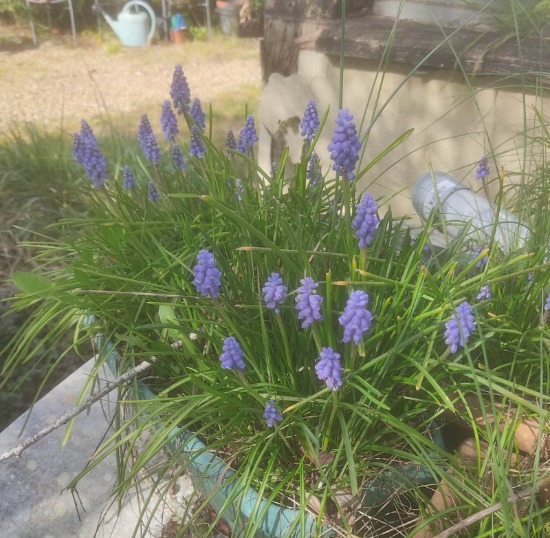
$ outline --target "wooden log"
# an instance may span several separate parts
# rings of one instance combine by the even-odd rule
[[[541,78],[549,84],[550,62],[550,40],[537,37],[524,38],[519,44],[514,35],[506,39],[497,34],[464,28],[457,30],[403,20],[398,22],[389,55],[390,62],[414,66],[421,65],[423,70],[451,71],[461,68],[467,73],[479,75],[518,76],[530,78]],[[348,58],[372,60],[380,61],[396,22],[390,18],[367,15],[347,20],[345,30],[344,55]],[[340,51],[340,40],[341,26],[336,22],[332,27],[323,31],[315,42],[314,49],[336,57]]]

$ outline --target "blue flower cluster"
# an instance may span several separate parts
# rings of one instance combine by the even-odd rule
[[[235,137],[232,130],[228,130],[226,138],[225,148],[227,154],[231,151],[237,150],[237,146],[236,142]]]
[[[306,171],[306,179],[308,180],[310,189],[314,189],[323,179],[321,169],[320,160],[318,155],[313,151],[309,159]]]
[[[205,297],[210,296],[216,299],[219,295],[219,289],[221,285],[221,271],[217,268],[213,254],[204,249],[199,251],[196,258],[197,262],[193,269],[194,277],[192,282],[198,293]]]
[[[241,371],[245,369],[245,364],[243,358],[244,354],[238,342],[234,337],[230,336],[225,339],[223,345],[223,351],[220,356],[221,366],[224,369],[232,369]]]
[[[358,291],[352,291],[346,305],[343,313],[339,318],[339,323],[344,329],[343,342],[354,342],[357,346],[361,341],[363,335],[367,332],[371,325],[373,317],[372,313],[366,308],[369,298],[366,292],[360,290]]]
[[[315,137],[320,124],[318,113],[315,101],[312,98],[307,104],[300,124],[301,128],[301,134],[303,138],[304,142],[308,143],[312,141]]]
[[[352,227],[355,232],[355,236],[358,240],[358,245],[360,249],[364,248],[372,242],[375,233],[380,223],[377,213],[377,203],[369,193],[365,193],[362,197],[356,208],[356,214],[352,222]]]
[[[359,158],[359,152],[361,148],[361,144],[357,136],[357,132],[352,116],[347,109],[341,109],[336,120],[336,127],[330,143],[327,148],[330,153],[330,158],[333,162],[333,169],[338,173],[344,175],[344,177],[350,180],[355,179],[354,169]]]
[[[204,142],[202,141],[200,128],[196,125],[191,125],[191,137],[189,149],[189,155],[200,159],[204,156],[205,152]]]
[[[475,179],[480,180],[484,182],[487,180],[490,173],[490,169],[487,156],[483,156],[480,160],[476,168],[475,173]]]
[[[491,289],[489,285],[483,285],[480,289],[480,290],[477,296],[477,300],[491,299],[492,295],[491,293]]]
[[[476,263],[476,268],[481,268],[488,263],[488,257],[489,256],[485,255],[479,259]],[[479,248],[474,249],[473,253],[472,254],[472,260],[476,259],[479,256],[483,249],[478,247]]]
[[[336,391],[342,384],[342,368],[340,360],[340,355],[330,347],[323,347],[319,356],[319,361],[316,363],[315,368],[316,374],[319,380],[324,381],[329,389]]]
[[[449,321],[445,323],[446,328],[445,333],[445,342],[452,353],[456,353],[459,345],[464,347],[468,341],[471,333],[475,326],[473,314],[473,308],[466,300],[459,305]]]
[[[129,166],[124,166],[122,170],[123,182],[123,188],[125,189],[129,189],[133,187],[135,185],[136,181],[135,177],[132,172]]]
[[[547,311],[550,311],[550,294],[549,294],[546,299],[544,309],[545,313]]]
[[[174,143],[171,147],[171,159],[173,163],[179,170],[183,171],[185,168],[185,164],[183,156],[178,146]]]
[[[79,133],[75,133],[73,137],[73,155],[76,161],[84,167],[86,175],[91,181],[93,188],[99,188],[103,186],[107,178],[107,167],[105,159],[99,148],[94,134],[91,128],[85,120],[81,120],[81,128]]]
[[[206,116],[202,109],[201,102],[199,98],[195,97],[192,102],[191,107],[189,113],[191,118],[196,125],[204,132],[206,125]]]
[[[189,109],[189,105],[191,101],[190,96],[190,89],[181,65],[177,65],[174,70],[170,93],[173,103],[174,109],[177,109],[178,114],[182,114]]]
[[[314,321],[321,321],[323,318],[321,312],[321,305],[323,301],[323,296],[317,295],[315,291],[319,284],[314,281],[311,277],[307,277],[300,280],[301,285],[297,290],[297,295],[295,299],[296,307],[298,314],[298,319],[302,320],[301,327],[306,328],[310,326]]]
[[[176,117],[172,109],[170,101],[166,100],[163,104],[160,118],[161,128],[165,138],[169,142],[173,142],[176,136],[179,131]]]
[[[264,412],[263,417],[266,421],[267,427],[274,427],[278,421],[279,423],[283,419],[282,415],[276,406],[274,400],[270,399],[266,404]]]
[[[138,141],[141,149],[145,157],[154,165],[158,164],[161,154],[154,134],[148,118],[146,114],[142,114],[138,130]]]
[[[276,313],[280,313],[280,306],[285,300],[287,292],[287,288],[283,283],[282,277],[277,272],[272,272],[262,289],[264,301],[268,309],[272,309]]]
[[[241,131],[239,137],[237,144],[237,150],[244,154],[248,154],[252,148],[255,142],[259,140],[256,131],[254,117],[249,114],[245,121],[245,125]]]
[[[155,185],[152,181],[149,181],[147,189],[148,197],[149,201],[154,202],[160,197]]]

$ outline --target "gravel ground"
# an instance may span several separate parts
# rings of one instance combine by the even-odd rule
[[[99,115],[150,112],[160,113],[160,104],[168,98],[173,69],[176,64],[182,64],[194,97],[199,96],[203,104],[217,102],[232,94],[237,95],[247,88],[246,95],[259,95],[261,80],[258,40],[241,40],[218,36],[207,42],[190,42],[179,45],[158,43],[146,48],[122,48],[115,39],[102,44],[96,39],[80,37],[79,46],[74,48],[67,37],[44,40],[35,48],[27,37],[21,37],[22,29],[10,40],[6,26],[0,26],[0,132],[17,123],[30,121],[52,128],[75,128],[80,118],[89,119]]]

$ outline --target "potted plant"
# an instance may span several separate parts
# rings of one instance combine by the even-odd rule
[[[540,224],[520,251],[504,249],[495,239],[479,246],[467,225],[460,236],[441,249],[430,240],[438,221],[437,203],[425,224],[413,234],[405,219],[378,215],[378,201],[356,187],[371,165],[360,165],[362,142],[349,110],[340,110],[334,126],[327,126],[310,100],[301,121],[303,158],[292,177],[285,177],[285,157],[269,173],[259,169],[253,160],[257,137],[254,117],[248,114],[237,138],[229,131],[223,149],[212,144],[199,98],[192,99],[181,65],[175,67],[169,99],[163,103],[160,124],[165,143],[160,145],[147,115],[142,116],[138,130],[141,163],[108,164],[87,121],[74,136],[74,155],[91,182],[84,193],[90,215],[64,219],[62,240],[40,246],[44,270],[41,275],[14,275],[15,283],[25,283],[14,308],[36,305],[36,312],[11,345],[8,366],[30,360],[36,353],[30,342],[44,325],[53,340],[73,327],[96,338],[99,362],[108,360],[119,373],[148,360],[152,369],[146,385],[127,397],[136,410],[95,453],[86,472],[110,452],[121,451],[124,464],[117,492],[131,487],[141,468],[165,447],[171,448],[171,460],[195,477],[220,518],[229,520],[236,536],[321,536],[336,533],[373,534],[377,519],[396,526],[387,515],[388,507],[403,516],[398,506],[406,497],[425,520],[413,519],[410,527],[444,521],[448,513],[430,513],[430,492],[417,484],[443,484],[462,499],[470,491],[485,503],[493,494],[485,467],[467,468],[453,454],[453,443],[444,437],[444,413],[459,414],[473,434],[488,439],[494,448],[483,453],[498,458],[504,449],[514,450],[514,437],[492,437],[488,411],[480,422],[463,403],[490,395],[489,409],[519,409],[510,430],[529,413],[543,424],[548,418],[546,394],[536,392],[540,378],[536,374],[547,355],[548,327],[543,322],[543,310],[550,310],[548,264],[545,260],[549,218],[534,206],[542,199],[525,190],[523,204]],[[333,168],[323,171],[315,149],[322,128],[335,129],[329,148]],[[544,527],[543,513],[532,498],[527,526],[534,532]],[[125,455],[146,430],[153,430],[134,464]],[[491,181],[490,161],[483,159],[475,173],[481,182]],[[501,461],[502,485],[515,479]],[[537,465],[524,475],[536,481]],[[475,529],[485,531],[488,523],[483,519]],[[404,132],[385,153],[407,136]]]

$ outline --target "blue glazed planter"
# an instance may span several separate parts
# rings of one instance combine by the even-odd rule
[[[186,460],[185,468],[195,487],[208,501],[211,506],[227,523],[237,536],[242,536],[243,529],[252,519],[255,527],[254,538],[326,538],[338,535],[336,530],[324,524],[318,529],[317,520],[311,515],[295,509],[286,508],[276,503],[265,500],[252,487],[241,491],[238,481],[234,480],[236,473],[220,458],[206,450],[206,446],[191,432],[175,428],[168,434],[167,447],[173,454],[181,454]],[[405,464],[384,472],[366,482],[362,490],[361,512],[366,513],[373,508],[383,504],[399,490],[434,483],[433,473],[427,468],[414,464]],[[98,346],[110,369],[117,375],[116,359],[117,353],[113,345],[100,335],[97,339]],[[148,386],[138,383],[138,398],[145,400],[153,400],[156,396]],[[435,444],[442,448],[443,442],[440,433],[435,427],[431,433]]]

